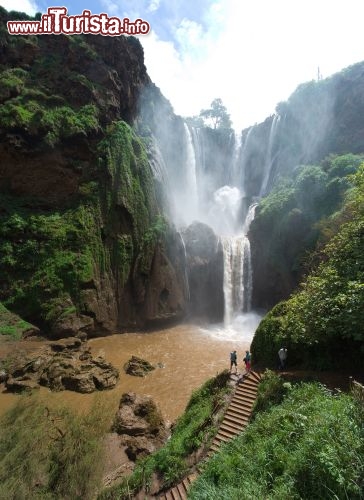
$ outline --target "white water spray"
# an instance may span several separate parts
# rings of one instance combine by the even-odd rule
[[[280,115],[275,115],[272,121],[269,137],[267,151],[264,168],[264,173],[263,180],[260,191],[259,196],[260,198],[266,194],[268,183],[270,179],[270,176],[274,158],[272,154],[273,150],[273,146],[277,131],[280,119]]]
[[[190,131],[188,125],[184,123],[186,142],[186,184],[188,199],[188,204],[182,208],[186,210],[189,215],[190,223],[195,218],[197,218],[198,212],[198,191],[197,187],[196,164],[196,159],[195,152]]]

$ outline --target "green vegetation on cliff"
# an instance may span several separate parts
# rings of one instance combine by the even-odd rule
[[[149,243],[149,251],[153,253],[156,241],[146,237],[152,229],[157,208],[153,188],[153,181],[143,145],[128,125],[122,121],[110,127],[99,146],[99,163],[95,181],[81,184],[78,200],[63,208],[41,208],[42,204],[29,198],[0,194],[0,266],[2,270],[0,297],[4,304],[31,321],[47,327],[64,315],[84,311],[84,290],[106,272],[118,274],[120,289],[124,286],[129,277],[132,266],[139,252]]]
[[[361,368],[364,351],[364,222],[364,164],[349,178],[354,186],[348,193],[346,203],[341,211],[320,225],[326,237],[332,236],[315,259],[320,261],[319,265],[310,273],[298,292],[292,295],[290,299],[275,306],[262,321],[253,339],[252,350],[255,362],[268,366],[275,366],[277,351],[284,344],[289,348],[290,362],[318,368],[341,367]]]
[[[207,462],[201,475],[193,485],[189,497],[194,500],[219,500],[226,498],[243,500],[268,498],[273,500],[294,499],[362,499],[364,488],[364,471],[363,467],[364,439],[362,422],[363,412],[358,401],[347,395],[333,395],[324,387],[312,384],[303,384],[291,389],[283,402],[258,415],[253,423],[238,437],[226,445]]]
[[[297,286],[310,264],[310,256],[319,241],[321,247],[330,235],[330,221],[343,206],[346,192],[351,188],[351,176],[363,160],[363,156],[349,154],[341,156],[332,156],[327,158],[318,166],[301,166],[296,168],[291,178],[282,179],[269,195],[262,200],[256,211],[256,216],[251,225],[249,236],[252,242],[255,268],[255,300],[266,307],[270,307],[289,295]]]
[[[0,154],[2,160],[0,182],[0,299],[7,308],[42,328],[45,335],[60,336],[75,334],[80,331],[115,330],[123,326],[135,325],[137,316],[131,280],[141,272],[148,274],[145,264],[140,272],[135,266],[141,252],[152,255],[159,241],[146,237],[159,222],[154,183],[144,144],[130,126],[136,116],[138,98],[144,86],[150,83],[143,61],[143,52],[139,41],[131,37],[73,36],[10,36],[5,28],[7,19],[29,19],[25,14],[14,12],[10,14],[0,7],[0,37],[2,52],[0,68]],[[145,319],[140,313],[140,324]]]
[[[5,335],[10,337],[14,339],[19,339],[28,334],[37,332],[37,328],[27,322],[23,320],[18,316],[12,313],[0,302],[0,335]]]

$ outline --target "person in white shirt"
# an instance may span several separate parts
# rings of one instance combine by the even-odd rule
[[[285,368],[287,356],[287,349],[284,347],[283,347],[279,349],[278,353],[280,364],[280,369],[282,370]]]

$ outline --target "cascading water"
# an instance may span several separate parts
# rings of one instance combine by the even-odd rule
[[[230,325],[236,315],[251,311],[253,275],[252,269],[250,243],[247,234],[250,224],[254,218],[255,210],[257,203],[253,203],[250,207],[244,224],[242,233],[238,235],[228,237],[226,236],[221,238],[224,258],[224,298],[225,302],[224,319],[225,328]]]
[[[273,147],[280,119],[280,115],[274,115],[271,126],[268,143],[267,152],[265,161],[264,170],[263,180],[260,191],[259,196],[260,197],[264,196],[266,193],[268,185],[270,178],[271,171],[274,159],[273,154]]]
[[[232,185],[236,186],[238,185],[237,178],[238,180],[239,168],[239,160],[241,149],[242,142],[242,138],[241,134],[235,133],[234,136],[234,149],[232,158],[232,162],[229,175],[229,181]]]
[[[203,128],[198,128],[183,123],[183,150],[179,170],[175,170],[177,164],[170,158],[168,162],[168,175],[171,187],[169,194],[174,210],[172,216],[177,228],[181,229],[195,221],[203,222],[210,226],[219,237],[223,258],[224,329],[216,325],[222,337],[240,338],[241,335],[249,340],[261,317],[252,312],[253,273],[250,243],[247,236],[251,222],[253,221],[258,200],[269,188],[272,165],[274,161],[275,141],[280,116],[276,115],[272,120],[268,141],[260,186],[256,188],[247,169],[258,138],[255,133],[256,127],[251,127],[245,133],[229,137],[229,147],[219,147],[213,141],[211,133]],[[161,172],[165,168],[162,161],[158,161],[155,175],[161,179]],[[189,287],[187,271],[185,277],[185,294],[189,296]],[[226,150],[227,165],[223,163],[225,157],[218,156]],[[221,163],[222,174],[216,159]],[[183,237],[184,229],[180,235],[184,246]],[[258,198],[251,197],[258,192]],[[221,185],[225,181],[231,185]],[[194,290],[191,289],[191,301]],[[229,149],[234,145],[234,150]]]
[[[195,151],[190,130],[187,124],[184,123],[185,134],[186,140],[186,186],[188,199],[188,203],[183,207],[186,212],[188,222],[192,222],[192,220],[198,216],[198,192],[196,170],[196,160]]]

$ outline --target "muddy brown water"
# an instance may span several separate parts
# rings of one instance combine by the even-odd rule
[[[165,419],[169,421],[175,420],[184,410],[193,390],[199,387],[208,379],[229,366],[229,352],[235,348],[238,353],[238,371],[243,371],[243,359],[245,351],[249,347],[252,334],[236,335],[226,335],[222,328],[212,331],[192,325],[180,325],[169,329],[147,333],[125,333],[90,340],[89,343],[93,356],[101,355],[119,369],[120,377],[116,387],[111,390],[98,393],[98,397],[116,410],[122,393],[130,391],[151,396],[159,406]],[[66,391],[56,393],[42,387],[40,391],[50,406],[62,404],[81,413],[89,410],[95,398],[95,394],[82,394]],[[133,354],[160,366],[143,378],[126,375],[122,366]],[[34,350],[42,346],[42,342],[24,342],[18,343],[5,343],[0,346],[0,358],[14,349]],[[6,393],[3,386],[0,386],[0,415],[9,408],[19,399],[18,395]]]

